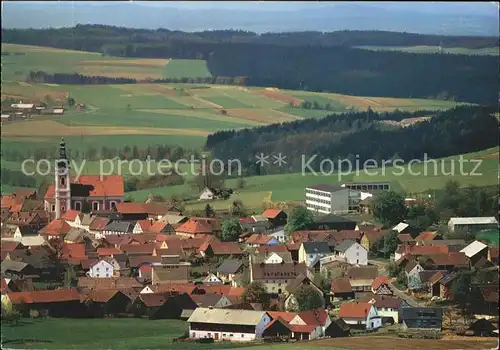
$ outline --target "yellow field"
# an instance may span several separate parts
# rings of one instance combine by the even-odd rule
[[[1,43],[1,51],[22,52],[34,51],[41,52],[66,53],[76,54],[89,55],[93,55],[100,56],[100,53],[90,52],[78,51],[76,50],[62,49],[47,47],[36,46],[30,45],[21,45],[17,44]]]
[[[51,120],[35,120],[33,121],[21,122],[9,124],[2,126],[1,134],[2,138],[5,137],[49,136],[92,135],[180,135],[205,136],[210,133],[206,131],[193,129],[184,129],[137,127],[130,128],[115,126],[70,126]]]

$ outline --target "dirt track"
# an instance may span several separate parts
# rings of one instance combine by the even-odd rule
[[[337,338],[325,339],[309,342],[307,346],[316,346],[320,347],[331,346],[339,347],[348,349],[365,350],[390,350],[395,349],[399,350],[403,349],[410,350],[425,349],[429,350],[476,349],[492,349],[496,348],[496,341],[494,338],[484,339],[473,339],[475,338],[456,340],[448,340],[444,339],[440,340],[408,339],[385,336],[363,336],[359,337]]]

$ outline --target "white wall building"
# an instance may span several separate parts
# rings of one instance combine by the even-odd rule
[[[196,308],[187,321],[189,325],[189,337],[194,339],[205,338],[212,338],[216,341],[227,340],[225,341],[243,342],[252,341],[261,337],[265,327],[271,322],[271,318],[265,311],[239,310],[209,308]]]
[[[114,271],[114,266],[110,263],[105,260],[101,260],[91,266],[88,272],[88,276],[94,278],[108,278],[113,277]]]
[[[360,244],[354,241],[346,240],[339,245],[335,247],[335,256],[345,260],[348,263],[352,265],[368,265],[368,251]]]
[[[311,211],[323,214],[344,214],[358,210],[360,201],[362,200],[361,192],[336,185],[323,184],[309,187],[306,188],[306,206]]]

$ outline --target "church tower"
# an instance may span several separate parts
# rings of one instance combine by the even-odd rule
[[[60,219],[62,214],[71,209],[71,201],[69,168],[69,162],[67,158],[66,152],[66,148],[65,143],[63,137],[60,143],[58,160],[56,160],[55,179],[55,203],[56,219]]]

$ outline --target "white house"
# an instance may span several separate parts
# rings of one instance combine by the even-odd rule
[[[354,241],[349,240],[345,240],[339,245],[335,247],[335,255],[340,258],[345,260],[348,263],[354,265],[368,265],[368,251],[360,244]]]
[[[291,255],[289,252],[283,253],[279,253],[273,252],[269,254],[269,255],[264,261],[265,264],[281,264],[282,262],[287,263],[292,262]]]
[[[367,302],[346,302],[341,305],[339,312],[339,317],[343,319],[345,323],[350,325],[359,327],[368,330],[376,329],[381,327],[381,318],[377,311],[376,307],[371,304]]]
[[[271,318],[268,313],[263,311],[241,310],[226,309],[206,308],[196,308],[187,321],[189,328],[189,337],[193,339],[207,338],[211,338],[217,341],[224,340],[228,341],[241,342],[252,341],[259,338],[262,338],[262,334],[266,326],[271,322]]]
[[[286,242],[287,238],[286,234],[284,229],[281,229],[274,232],[267,234],[277,240],[278,242],[283,243],[281,242]]]
[[[203,280],[204,283],[222,283],[224,282],[213,273],[209,273]]]
[[[109,262],[105,260],[100,260],[92,265],[89,270],[88,272],[88,276],[94,278],[109,278],[114,276],[114,265]]]
[[[376,307],[377,312],[380,317],[384,318],[393,319],[394,323],[399,323],[399,315],[403,307],[408,307],[409,305],[403,300],[397,297],[393,296],[378,295],[374,295],[368,302]]]
[[[210,188],[206,187],[205,187],[200,194],[199,199],[200,200],[210,200],[214,199],[215,195],[213,191]]]
[[[300,247],[298,253],[299,263],[305,263],[309,267],[313,267],[318,263],[320,259],[333,254],[331,251],[327,242],[321,241],[323,242],[303,242]]]

